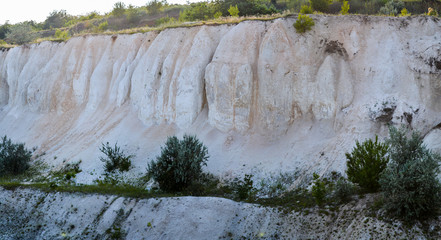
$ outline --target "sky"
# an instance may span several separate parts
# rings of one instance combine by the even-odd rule
[[[93,11],[97,11],[101,14],[106,13],[111,11],[115,2],[122,1],[127,5],[131,4],[135,6],[139,6],[146,5],[150,0],[0,0],[0,25],[4,24],[8,19],[10,23],[15,23],[32,20],[42,23],[53,10],[66,10],[68,14],[75,15],[84,15]],[[186,4],[187,0],[167,0],[168,3]]]

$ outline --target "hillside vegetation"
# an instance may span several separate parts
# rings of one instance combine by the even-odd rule
[[[206,23],[224,23],[239,22],[245,19],[271,19],[288,15],[292,13],[299,13],[354,14],[377,14],[391,16],[409,16],[413,14],[424,14],[437,16],[441,9],[441,2],[437,0],[352,0],[348,1],[334,0],[227,0],[204,1],[182,5],[166,3],[166,0],[161,1],[153,0],[142,6],[127,5],[122,2],[115,3],[111,12],[103,14],[93,11],[86,15],[80,16],[72,16],[64,10],[54,10],[49,14],[44,22],[27,21],[11,25],[7,20],[0,28],[0,47],[10,47],[23,44],[48,40],[53,41],[64,41],[73,36],[85,34],[104,34],[147,32],[153,30],[160,30],[168,27],[187,26]],[[305,12],[305,8],[310,10]]]

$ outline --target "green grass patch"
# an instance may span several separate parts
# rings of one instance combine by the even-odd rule
[[[8,190],[15,190],[18,188],[28,188],[50,193],[53,192],[79,193],[90,194],[113,195],[131,198],[140,198],[142,199],[156,197],[169,197],[180,196],[182,195],[176,194],[160,193],[156,192],[148,191],[144,189],[131,186],[124,186],[105,184],[101,185],[59,185],[52,183],[30,183],[30,184],[15,182],[0,182],[0,186]]]

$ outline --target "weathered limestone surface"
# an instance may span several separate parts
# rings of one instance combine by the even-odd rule
[[[259,175],[283,171],[296,172],[307,175],[313,172],[344,171],[344,152],[349,151],[356,141],[376,135],[387,136],[386,122],[407,124],[427,135],[426,142],[435,148],[440,147],[441,99],[441,24],[437,18],[419,16],[402,18],[358,16],[318,16],[312,16],[316,24],[312,30],[302,35],[297,34],[293,26],[295,16],[271,21],[247,21],[237,24],[169,29],[159,32],[128,35],[75,37],[64,43],[45,42],[0,51],[0,132],[46,153],[46,161],[55,166],[68,162],[82,160],[83,171],[78,177],[79,181],[90,182],[94,177],[89,173],[102,171],[98,148],[102,142],[117,142],[136,156],[134,173],[145,171],[146,162],[159,153],[161,145],[169,135],[196,134],[208,147],[211,156],[207,168],[211,172],[222,175],[241,175],[244,171]]]

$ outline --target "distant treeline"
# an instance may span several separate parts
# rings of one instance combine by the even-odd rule
[[[38,23],[32,20],[11,25],[7,20],[0,28],[0,45],[15,44],[23,44],[31,42],[38,38],[63,41],[74,35],[84,33],[96,33],[144,27],[155,27],[174,23],[200,21],[232,16],[258,16],[286,12],[299,12],[302,6],[311,6],[314,11],[331,14],[338,14],[345,0],[219,0],[205,1],[181,5],[168,3],[164,0],[154,0],[143,6],[126,5],[122,2],[115,3],[111,12],[103,14],[94,11],[82,16],[72,16],[64,10],[55,10],[51,12],[45,21]],[[441,2],[436,0],[349,0],[349,14],[376,14],[397,16],[405,8],[409,14],[429,14],[429,8],[433,9],[432,14],[436,16],[441,9]]]

